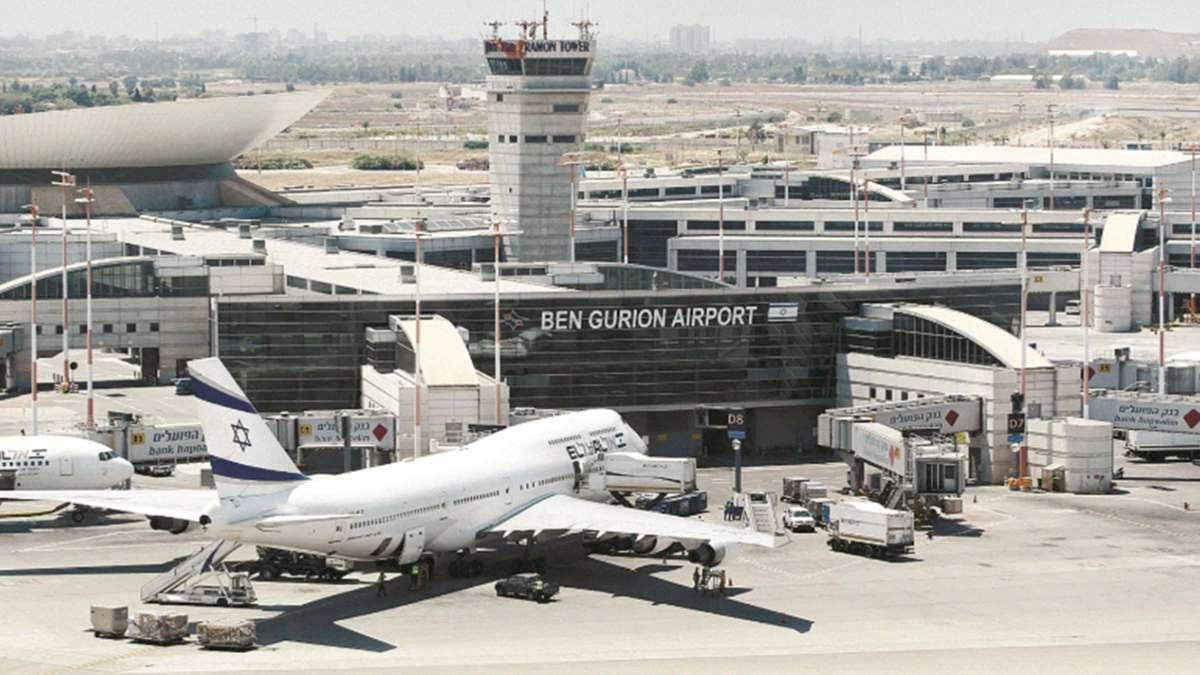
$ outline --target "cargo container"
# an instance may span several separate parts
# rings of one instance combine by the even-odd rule
[[[783,478],[783,487],[781,495],[781,499],[786,502],[798,503],[802,501],[803,495],[803,486],[809,479],[801,477]]]
[[[96,605],[91,607],[90,615],[94,636],[98,638],[120,638],[124,636],[128,626],[128,619],[129,615],[127,606],[102,606]]]
[[[913,513],[888,509],[876,503],[861,501],[840,501],[829,506],[828,543],[835,550],[881,558],[891,559],[911,551],[914,543],[914,520]]]
[[[611,452],[604,456],[605,489],[618,492],[685,493],[694,491],[696,486],[695,458],[674,458],[652,457],[639,453]]]

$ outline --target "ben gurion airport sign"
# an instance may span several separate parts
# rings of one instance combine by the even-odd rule
[[[766,322],[795,322],[798,318],[799,303],[773,303],[764,310],[761,305],[707,306],[578,310],[550,310],[541,312],[541,329],[546,330],[581,330],[585,327],[594,330],[714,327],[741,326],[754,324],[757,318],[765,317]]]

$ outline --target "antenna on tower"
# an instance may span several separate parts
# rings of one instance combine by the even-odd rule
[[[523,37],[530,40],[536,39],[536,31],[540,22],[522,21],[513,22],[522,29]]]
[[[543,0],[543,13],[542,26],[543,40],[548,40],[548,10],[546,4],[546,0]]]
[[[599,24],[586,19],[578,22],[573,22],[571,25],[579,29],[580,33],[580,40],[590,40],[594,36],[590,29],[594,26],[598,26]]]
[[[497,20],[492,22],[485,22],[484,25],[492,27],[492,39],[497,40],[499,39],[499,28],[505,25],[505,23]]]

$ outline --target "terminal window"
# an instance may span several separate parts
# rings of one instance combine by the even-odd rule
[[[128,333],[137,333],[137,323],[128,323],[126,331]]]
[[[580,106],[577,102],[573,104],[553,104],[553,112],[558,113],[576,113],[580,112]]]
[[[525,140],[526,143],[542,144],[547,142],[547,136],[543,135],[526,135]]]
[[[576,142],[576,135],[555,135],[552,139],[552,143],[562,143],[571,144]]]

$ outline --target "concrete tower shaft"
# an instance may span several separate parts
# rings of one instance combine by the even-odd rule
[[[559,164],[563,154],[581,151],[584,139],[590,95],[590,75],[596,43],[584,29],[577,40],[522,39],[518,40],[485,39],[484,50],[491,74],[487,77],[489,148],[491,197],[497,215],[505,222],[504,229],[519,229],[524,233],[510,243],[509,258],[533,262],[571,260],[570,216],[573,171],[577,180],[580,167]]]

